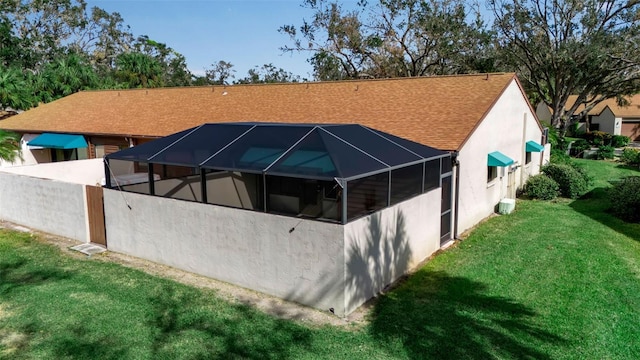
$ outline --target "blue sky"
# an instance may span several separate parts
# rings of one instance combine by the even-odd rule
[[[234,65],[236,79],[244,77],[249,69],[269,63],[303,77],[311,78],[312,67],[306,61],[308,54],[283,54],[278,48],[284,45],[291,44],[287,36],[276,31],[280,26],[286,24],[300,25],[303,18],[310,19],[311,11],[300,6],[302,0],[238,0],[234,1],[222,0],[87,0],[88,7],[97,6],[107,11],[120,13],[134,35],[148,35],[150,39],[166,44],[185,56],[190,70],[196,74],[204,74],[204,68],[209,68],[212,63],[222,59]]]

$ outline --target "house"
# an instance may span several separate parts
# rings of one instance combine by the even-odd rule
[[[593,131],[597,130],[606,132],[613,135],[621,135],[629,137],[633,141],[640,141],[640,93],[626,98],[630,103],[627,105],[620,106],[615,98],[607,99],[599,103],[589,110],[586,117],[580,118],[577,127],[578,131]],[[552,113],[548,107],[543,104],[539,104],[536,110],[538,116],[541,121],[549,121]],[[567,102],[567,109],[577,100],[577,96],[570,96]],[[578,108],[577,112],[584,110],[585,106],[581,104]]]
[[[144,144],[108,155],[105,166],[109,186],[119,191],[104,189],[105,222],[109,249],[158,262],[325,310],[331,308],[337,316],[349,313],[450,241],[450,234],[441,235],[441,222],[450,220],[442,205],[452,206],[451,191],[442,191],[442,182],[451,179],[451,154],[356,124],[300,124],[255,122],[205,124]]]
[[[541,127],[514,73],[331,82],[119,90],[80,92],[0,121],[0,128],[17,132],[31,136],[46,133],[80,135],[87,141],[86,158],[101,157],[115,151],[210,122],[258,121],[300,123],[357,123],[412,141],[457,154],[458,174],[454,188],[460,189],[456,196],[459,211],[454,215],[452,233],[456,235],[470,228],[493,212],[496,205],[505,197],[515,197],[516,190],[522,187],[528,176],[538,173],[541,163]],[[496,151],[511,159],[503,161],[490,155]],[[48,151],[26,149],[24,156],[28,158],[37,151]]]
[[[27,134],[63,134],[80,136],[87,140],[87,157],[108,156],[105,183],[112,186],[130,185],[128,193],[104,189],[105,219],[109,248],[196,272],[206,268],[207,275],[320,308],[333,307],[337,313],[346,314],[452,239],[493,213],[502,199],[513,198],[529,177],[538,173],[548,154],[548,145],[543,143],[541,126],[515,74],[503,73],[394,79],[283,84],[246,85],[81,92],[1,121],[0,128]],[[144,152],[163,142],[166,147],[207,123],[248,125],[266,123],[301,127],[313,125],[313,131],[334,131],[320,127],[349,124],[377,132],[394,143],[408,142],[448,154],[437,155],[439,171],[426,171],[429,156],[414,160],[415,174],[438,173],[438,186],[403,197],[396,203],[383,196],[384,206],[377,206],[377,193],[362,196],[360,205],[352,208],[358,216],[349,217],[349,209],[330,207],[328,200],[338,200],[332,191],[349,188],[339,184],[353,177],[333,176],[326,185],[313,176],[304,195],[284,193],[292,184],[279,184],[281,192],[260,203],[251,200],[243,170],[216,165],[206,169],[224,172],[211,174],[195,166],[184,166],[189,152],[172,154],[156,167],[149,154],[132,159],[133,163],[116,165],[119,156],[136,153],[136,144]],[[209,177],[216,177],[229,194],[241,194],[215,206],[202,201],[209,198]],[[261,156],[271,147],[257,146],[263,152],[240,155],[238,163]],[[378,184],[381,192],[394,184],[392,172]],[[184,239],[207,239],[214,235],[216,240],[185,246]],[[156,183],[180,182],[168,191],[154,188]],[[113,148],[94,149],[100,141],[121,144]],[[322,208],[320,217],[334,221],[319,221],[309,214]],[[279,131],[258,138],[281,138]],[[234,266],[244,269],[232,274],[225,270]],[[263,207],[275,205],[277,214],[272,214]],[[321,189],[326,196],[313,202]],[[265,169],[254,169],[253,174],[264,174]],[[327,163],[320,161],[316,165],[322,169]]]

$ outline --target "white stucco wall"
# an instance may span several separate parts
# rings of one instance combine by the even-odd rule
[[[50,179],[77,184],[94,185],[99,185],[104,176],[104,170],[103,159],[88,159],[86,160],[65,161],[52,163],[46,163],[12,167],[8,168],[0,168],[0,171],[40,178],[45,179]]]
[[[85,242],[89,237],[86,229],[85,198],[84,185],[74,184],[0,172],[0,218],[45,232]]]
[[[498,168],[498,177],[491,182],[487,183],[487,157],[490,152],[498,151],[513,159],[517,163],[511,166],[516,168],[514,176],[515,187],[521,188],[529,176],[539,173],[542,153],[532,152],[531,157],[531,162],[525,165],[525,142],[531,140],[539,143],[541,139],[541,130],[526,100],[514,79],[460,151],[458,159],[460,163],[460,184],[458,226],[458,234],[469,229],[494,212],[496,206],[500,200],[508,196],[508,172],[510,167],[504,168]]]
[[[274,215],[258,212],[105,189],[104,194],[105,219],[109,250],[147,259],[324,310],[333,308],[336,315],[342,316],[348,314],[440,248],[440,203],[441,191],[440,188],[344,225]]]
[[[19,158],[13,163],[2,160],[0,160],[0,168],[7,168],[23,166],[28,165],[33,165],[41,163],[47,163],[51,162],[51,154],[49,149],[30,149],[26,143],[41,134],[23,134],[20,141],[21,149],[21,155],[22,159]]]
[[[440,211],[441,187],[419,196],[418,196],[352,222],[345,225],[345,252],[346,270],[345,304],[346,312],[349,313],[381,291],[388,285],[417,265],[440,248]]]
[[[597,116],[592,116],[591,121],[592,124],[599,124],[599,131],[607,132],[607,133],[615,135],[621,135],[621,126],[622,118],[616,118],[612,111],[607,107]]]
[[[344,314],[344,230],[342,225],[333,224],[244,210],[104,189],[106,231],[109,250],[147,259],[321,309],[326,310],[334,308],[337,315]]]

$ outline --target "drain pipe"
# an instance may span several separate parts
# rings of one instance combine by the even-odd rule
[[[451,157],[452,163],[455,169],[455,191],[454,210],[455,208],[454,217],[454,225],[453,240],[460,240],[458,237],[458,227],[459,201],[460,179],[460,163],[458,159],[458,155],[459,155],[458,151],[453,151]]]

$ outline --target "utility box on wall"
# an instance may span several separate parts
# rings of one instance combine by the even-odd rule
[[[500,214],[509,214],[514,211],[515,207],[515,199],[509,199],[507,198],[500,201],[498,209]]]

